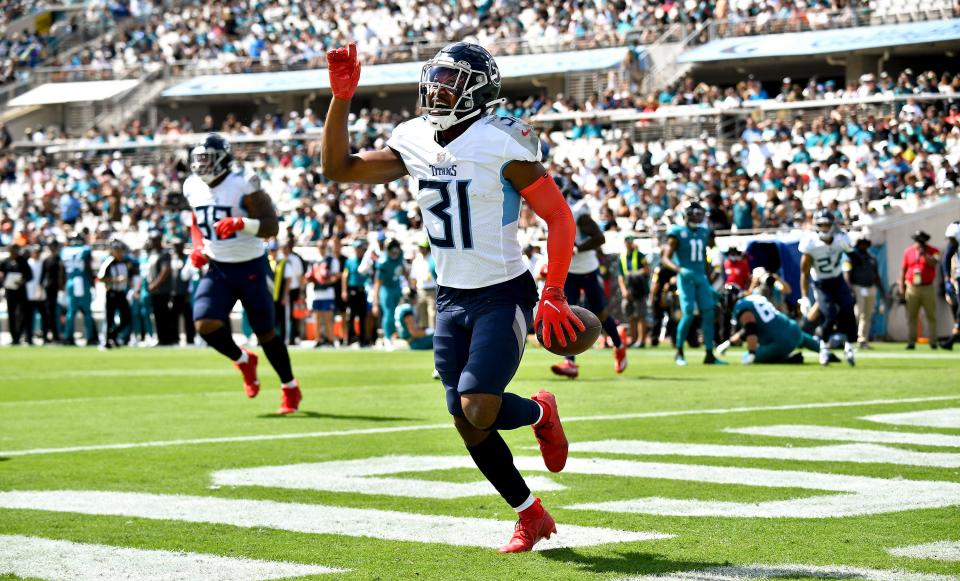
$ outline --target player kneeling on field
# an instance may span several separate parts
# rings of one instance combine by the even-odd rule
[[[433,350],[433,333],[428,333],[417,325],[414,308],[416,297],[415,291],[410,291],[407,297],[407,300],[398,307],[395,313],[395,321],[400,339],[406,340],[411,350]]]
[[[718,352],[723,353],[732,345],[738,345],[745,340],[748,348],[742,359],[742,364],[763,363],[803,363],[802,353],[794,351],[803,347],[817,352],[820,346],[819,341],[810,335],[803,333],[796,323],[778,310],[765,296],[754,294],[740,298],[734,306],[733,317],[739,329],[730,339],[718,346]]]

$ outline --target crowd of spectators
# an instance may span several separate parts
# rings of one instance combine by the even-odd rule
[[[114,74],[153,63],[185,62],[221,71],[248,71],[256,68],[323,67],[327,49],[355,40],[363,59],[369,63],[421,59],[451,40],[468,39],[488,47],[497,55],[554,50],[623,45],[629,40],[649,44],[674,23],[698,24],[717,17],[744,34],[775,31],[777,24],[801,20],[823,28],[851,15],[850,3],[845,0],[778,1],[772,0],[738,0],[733,2],[710,0],[639,0],[585,3],[572,0],[545,4],[527,0],[480,0],[464,3],[435,0],[352,1],[335,3],[313,0],[265,5],[260,1],[240,0],[205,3],[189,0],[110,3],[116,17],[131,15],[137,24],[117,30],[60,63],[69,68],[89,67]]]
[[[954,190],[960,178],[960,109],[951,101],[912,102],[908,98],[894,115],[864,112],[854,107],[837,107],[828,115],[804,119],[755,120],[749,116],[740,138],[725,146],[714,137],[638,143],[622,130],[592,119],[540,126],[542,145],[553,175],[563,176],[569,192],[588,196],[601,227],[655,231],[671,220],[674,208],[685,198],[700,198],[709,205],[711,225],[720,230],[801,227],[815,208],[832,203],[843,222],[866,221],[894,206],[908,210]],[[101,148],[56,161],[32,149],[30,154],[7,152],[0,159],[0,243],[31,243],[52,235],[64,238],[72,227],[85,227],[101,242],[118,235],[142,243],[148,230],[160,227],[170,238],[184,234],[180,185],[185,176],[184,147],[160,148],[147,165],[109,146],[188,139],[188,134],[218,131],[234,139],[238,158],[259,176],[287,220],[297,243],[311,245],[334,232],[351,236],[358,232],[418,228],[419,217],[405,181],[379,187],[333,185],[322,178],[318,165],[320,117],[311,110],[241,120],[231,115],[217,125],[210,116],[195,125],[186,120],[165,119],[152,129],[135,122],[121,130],[92,130],[71,144]],[[381,148],[394,125],[409,116],[409,111],[362,110],[350,120],[355,143],[362,148]],[[498,112],[528,118],[538,113],[601,109],[600,100],[581,106],[561,96],[524,98],[503,104]],[[56,130],[31,129],[25,137],[40,144],[58,136]],[[262,135],[274,136],[270,141],[256,141]],[[534,226],[527,238],[539,236]],[[525,214],[529,226],[537,222]]]

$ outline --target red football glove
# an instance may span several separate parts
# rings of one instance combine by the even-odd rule
[[[206,265],[209,261],[208,257],[204,254],[200,248],[195,248],[192,252],[190,256],[190,260],[192,264],[195,268],[199,269]]]
[[[573,313],[561,288],[553,286],[548,286],[543,289],[534,323],[535,330],[542,322],[543,326],[542,334],[544,347],[550,348],[554,334],[563,348],[567,345],[567,337],[572,341],[576,339],[576,333],[574,329],[574,325],[581,331],[585,331],[586,327],[580,319]]]
[[[357,56],[356,43],[351,43],[346,47],[342,47],[330,50],[327,54],[328,70],[332,92],[335,98],[342,99],[351,99],[357,87],[359,81],[361,66]]]
[[[243,229],[245,225],[242,217],[228,217],[222,219],[215,223],[214,228],[219,238],[224,239]]]

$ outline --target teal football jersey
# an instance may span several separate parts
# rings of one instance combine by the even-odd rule
[[[738,300],[733,309],[733,318],[738,321],[740,316],[744,311],[749,311],[754,315],[758,329],[758,339],[761,344],[771,343],[789,335],[791,328],[796,324],[780,311],[764,296],[753,294],[744,297]]]
[[[673,256],[673,260],[682,268],[687,268],[699,273],[703,273],[706,259],[706,252],[710,231],[709,227],[704,224],[700,224],[693,227],[674,223],[668,230],[667,235],[677,240],[678,246]]]

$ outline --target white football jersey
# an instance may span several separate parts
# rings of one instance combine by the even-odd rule
[[[398,153],[414,181],[415,195],[431,245],[439,285],[459,289],[482,288],[513,279],[526,271],[518,238],[518,222],[521,199],[519,193],[502,175],[503,168],[513,160],[536,162],[542,160],[539,139],[532,127],[514,118],[491,116],[478,119],[462,134],[445,147],[438,144],[424,115],[397,125],[386,145]]]
[[[262,239],[241,230],[225,240],[219,239],[214,229],[214,223],[226,217],[246,217],[247,213],[241,204],[244,197],[261,190],[259,177],[250,171],[242,170],[231,173],[216,186],[211,188],[199,177],[195,175],[188,176],[183,185],[183,193],[194,211],[200,231],[204,239],[204,254],[213,260],[231,263],[243,262],[258,258],[264,254],[264,245]]]
[[[572,274],[587,274],[598,270],[600,265],[596,250],[591,250],[575,253],[572,257],[568,272]],[[575,222],[578,223],[581,217],[585,215],[590,216],[591,212],[586,200],[581,199],[570,208]],[[576,232],[576,244],[580,244],[585,241],[588,237],[581,232],[579,225],[577,225]]]
[[[811,256],[813,263],[813,280],[822,280],[834,278],[842,275],[844,269],[845,255],[853,250],[849,237],[845,232],[837,230],[829,244],[820,239],[819,234],[811,231],[805,232],[799,243],[799,253]]]
[[[952,239],[959,243],[960,243],[960,221],[949,224],[944,235],[948,240]],[[953,263],[952,268],[955,277],[960,278],[960,255],[955,255],[952,259]]]

